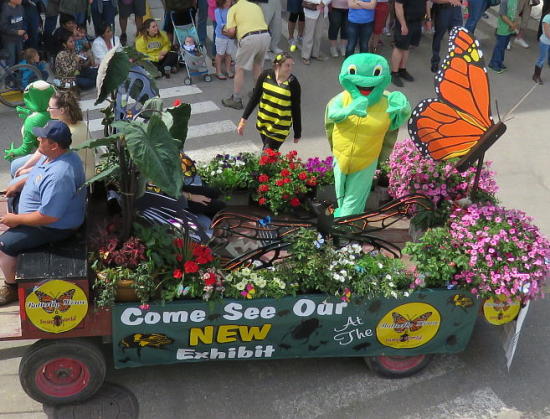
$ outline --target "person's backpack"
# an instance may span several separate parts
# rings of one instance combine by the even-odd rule
[[[166,10],[171,11],[183,11],[192,8],[196,6],[196,2],[193,0],[165,0],[165,4]]]

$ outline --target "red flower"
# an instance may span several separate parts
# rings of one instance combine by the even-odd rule
[[[317,180],[315,176],[314,176],[310,178],[309,178],[306,183],[308,184],[306,185],[313,186],[317,185]]]
[[[262,197],[260,199],[259,197],[258,204],[261,205],[265,205],[266,203],[266,198]]]
[[[265,174],[260,174],[258,178],[259,182],[264,183],[269,181],[269,176],[268,176]]]
[[[183,272],[179,269],[175,269],[173,272],[173,278],[180,279],[178,278],[182,278],[183,274]]]
[[[269,190],[269,186],[267,184],[263,184],[259,186],[258,190],[261,192],[267,192]]]
[[[300,180],[304,180],[307,179],[307,173],[305,172],[300,172],[298,176]]]
[[[299,199],[295,197],[290,200],[290,205],[294,207],[296,207],[300,205],[301,203]]]
[[[283,183],[286,184],[290,183],[291,181],[291,179],[287,177],[283,178]]]
[[[296,168],[296,164],[294,163],[290,163],[289,166],[290,169],[293,170]]]
[[[281,176],[286,177],[290,175],[290,171],[286,169],[282,169],[280,173]]]
[[[176,261],[178,262],[182,262],[183,260],[183,255],[179,254],[177,254],[176,257]]]
[[[214,273],[207,273],[203,278],[204,281],[206,286],[210,286],[215,285],[217,281],[216,276]]]
[[[185,273],[196,273],[199,269],[199,265],[196,263],[192,261],[186,261],[184,265],[184,269]]]
[[[288,194],[284,194],[283,196],[282,194],[282,198],[286,200],[287,198],[288,200],[289,196]]]
[[[174,239],[173,243],[178,249],[182,249],[183,247],[183,239],[179,238],[175,238],[177,239]]]
[[[173,107],[177,107],[181,105],[182,103],[180,99],[175,99],[172,104]]]
[[[269,163],[269,157],[265,156],[263,156],[260,158],[259,165],[265,165]]]
[[[279,179],[275,182],[277,186],[282,186],[284,183],[282,179]]]

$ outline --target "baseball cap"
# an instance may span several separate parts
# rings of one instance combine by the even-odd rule
[[[43,127],[34,127],[32,131],[35,136],[39,137],[46,138],[57,143],[64,148],[69,148],[72,142],[72,135],[68,127],[64,122],[57,120],[51,120]]]

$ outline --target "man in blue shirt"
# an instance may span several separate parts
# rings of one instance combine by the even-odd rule
[[[70,131],[66,124],[57,120],[51,120],[43,127],[34,127],[33,132],[39,139],[39,151],[43,156],[32,169],[28,176],[7,188],[5,196],[14,197],[20,192],[17,214],[9,213],[0,218],[0,222],[10,228],[0,236],[0,268],[4,274],[5,284],[0,290],[0,306],[17,300],[17,289],[15,281],[16,256],[26,250],[65,239],[75,232],[84,223],[86,190],[82,187],[85,181],[83,164],[78,155],[69,149],[72,139]]]

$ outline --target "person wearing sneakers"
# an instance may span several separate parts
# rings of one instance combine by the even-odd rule
[[[496,36],[496,43],[494,47],[492,57],[488,67],[498,73],[502,73],[506,68],[504,65],[504,60],[506,49],[512,35],[518,31],[519,27],[519,20],[517,16],[517,12],[518,0],[502,0],[500,5],[499,16],[497,23]]]
[[[346,58],[355,53],[356,44],[359,44],[360,53],[368,53],[370,38],[372,34],[374,25],[374,17],[377,0],[348,0],[349,9],[348,14],[348,24],[347,28],[348,34],[348,41],[346,49]]]
[[[296,50],[298,44],[302,44],[304,29],[305,22],[305,18],[304,11],[302,5],[302,0],[287,0],[287,12],[289,13],[288,22],[288,42],[290,46],[290,51],[293,52]],[[296,29],[297,25],[297,38],[294,37]],[[348,1],[346,0],[339,0],[342,1]]]
[[[33,132],[39,139],[39,151],[43,156],[32,169],[29,175],[6,189],[6,197],[15,198],[20,192],[17,213],[8,213],[0,218],[0,223],[10,227],[0,237],[0,268],[4,275],[4,285],[0,289],[0,306],[17,300],[17,290],[15,275],[17,256],[26,250],[63,240],[74,234],[84,221],[85,211],[86,189],[82,187],[85,181],[85,175],[82,162],[76,153],[69,150],[72,140],[71,132],[66,124],[57,120],[51,120],[43,127],[34,127]]]
[[[525,34],[527,29],[532,7],[539,4],[540,0],[520,0],[518,7],[518,15],[520,19],[519,31],[516,36],[514,42],[524,48],[529,48],[529,44],[525,40]]]
[[[403,87],[403,80],[412,82],[414,79],[406,69],[406,65],[408,60],[410,46],[418,46],[421,38],[422,24],[426,16],[430,16],[429,3],[425,0],[395,0],[395,14],[396,18],[394,30],[394,46],[391,58],[391,73],[392,83],[399,87]]]
[[[541,78],[541,74],[544,63],[549,56],[550,58],[550,12],[545,14],[542,18],[542,32],[539,38],[539,56],[536,62],[535,66],[535,70],[532,79],[537,83],[542,85],[543,81]]]
[[[461,0],[432,0],[433,4],[431,12],[431,16],[433,20],[435,31],[432,42],[432,47],[431,70],[434,73],[438,72],[440,59],[440,49],[442,40],[445,34],[457,26],[462,26],[463,22],[462,11],[462,4]]]
[[[303,63],[307,65],[311,64],[311,59],[322,61],[326,61],[326,57],[321,54],[320,49],[321,40],[324,24],[324,20],[327,14],[327,6],[332,0],[303,0],[302,4],[304,8],[305,22],[302,49],[302,55]]]
[[[225,31],[228,36],[232,37],[236,36],[238,40],[238,47],[235,60],[235,74],[234,79],[233,94],[227,98],[221,99],[224,106],[236,109],[243,109],[241,94],[244,84],[245,71],[252,71],[255,82],[263,70],[263,62],[271,41],[271,37],[261,8],[257,5],[247,0],[238,0],[238,2],[229,9]]]
[[[340,55],[345,56],[347,41],[348,7],[348,0],[333,0],[329,12],[328,17],[329,21],[328,38],[330,42],[330,53],[332,57],[336,58]],[[340,42],[338,45],[338,32],[340,35]]]

